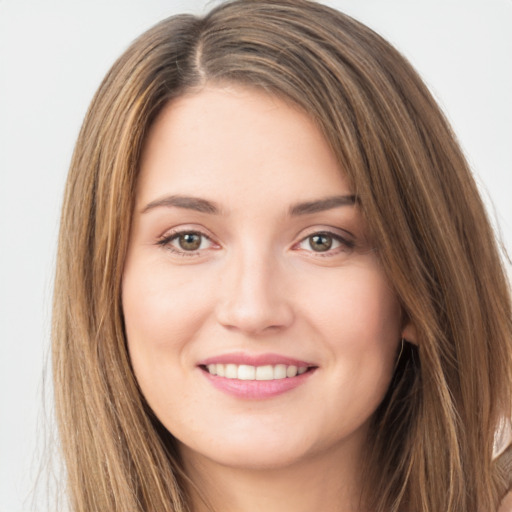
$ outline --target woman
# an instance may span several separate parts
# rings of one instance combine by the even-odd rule
[[[202,19],[182,15],[164,21],[139,38],[116,63],[97,92],[80,133],[70,171],[63,210],[54,308],[54,368],[57,409],[72,510],[193,510],[341,510],[393,512],[494,511],[510,487],[506,427],[510,415],[512,330],[509,293],[492,232],[468,167],[441,112],[417,75],[398,53],[370,29],[329,8],[311,2],[247,0],[223,4]]]

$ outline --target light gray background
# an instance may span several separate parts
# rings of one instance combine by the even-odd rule
[[[52,424],[43,410],[43,376],[49,340],[52,279],[61,195],[74,142],[89,101],[106,71],[131,40],[160,19],[177,12],[200,13],[217,2],[158,0],[95,0],[91,1],[55,0],[0,0],[0,447],[0,512],[41,511],[49,510],[40,497],[32,499],[31,491],[44,454],[43,427],[51,431]],[[421,73],[450,119],[468,157],[496,225],[500,225],[504,242],[510,253],[512,246],[512,208],[511,204],[512,166],[512,0],[334,0],[329,3],[370,25],[397,46]]]

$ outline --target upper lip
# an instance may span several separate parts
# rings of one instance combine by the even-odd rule
[[[274,365],[283,364],[288,366],[293,365],[299,367],[305,367],[318,366],[302,360],[277,354],[270,353],[260,354],[250,354],[239,352],[234,352],[211,357],[203,360],[198,363],[198,366],[206,366],[212,364],[230,364],[255,366]]]

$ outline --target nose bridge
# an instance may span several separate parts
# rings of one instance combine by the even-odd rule
[[[258,247],[251,240],[233,251],[223,270],[220,281],[220,294],[217,311],[218,320],[223,326],[250,333],[259,333],[268,329],[288,326],[293,318],[293,311],[286,292],[284,274],[282,266],[271,249]]]

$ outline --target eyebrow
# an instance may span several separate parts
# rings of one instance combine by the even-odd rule
[[[193,210],[203,213],[214,214],[220,214],[221,208],[215,203],[205,199],[189,196],[175,195],[171,195],[151,202],[142,210],[142,214],[158,207],[175,207]]]
[[[155,200],[146,205],[142,211],[144,213],[159,207],[175,207],[197,211],[203,213],[218,215],[221,213],[221,208],[213,201],[191,196],[176,195],[172,195],[159,199]],[[340,195],[336,196],[330,196],[322,199],[303,202],[292,205],[289,209],[289,215],[293,217],[321,212],[342,206],[350,206],[356,204],[357,200],[356,195]]]
[[[337,196],[332,196],[317,200],[299,203],[291,206],[289,210],[289,216],[295,216],[306,215],[328,210],[342,206],[350,206],[356,203],[356,195],[339,195]]]

